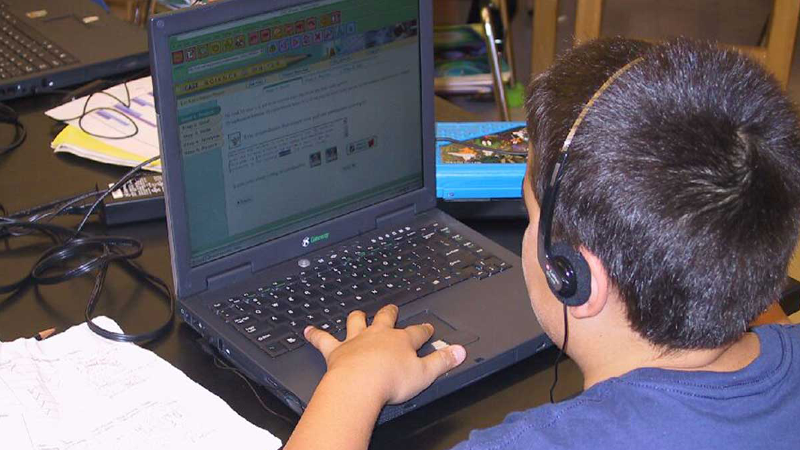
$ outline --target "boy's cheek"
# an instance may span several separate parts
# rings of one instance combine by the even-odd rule
[[[526,230],[523,236],[522,249],[522,268],[528,294],[535,311],[536,307],[533,304],[536,299],[542,299],[542,287],[549,292],[544,279],[544,275],[539,266],[537,256],[536,235],[536,231],[533,226],[529,225]],[[545,286],[541,285],[545,282]]]
[[[529,225],[523,235],[522,250],[522,268],[530,303],[533,311],[544,331],[556,342],[560,342],[560,330],[554,321],[560,318],[559,302],[554,296],[547,285],[545,277],[539,265],[537,257],[536,227]]]

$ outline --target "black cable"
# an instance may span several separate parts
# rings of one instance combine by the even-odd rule
[[[83,106],[81,114],[70,118],[62,119],[63,122],[78,120],[78,126],[80,130],[89,135],[96,138],[117,140],[126,139],[136,136],[139,132],[139,128],[134,119],[123,112],[108,106],[100,106],[89,109],[89,104],[92,98],[96,95],[106,95],[125,107],[130,108],[132,103],[128,83],[130,81],[124,81],[122,84],[125,90],[126,100],[124,101],[115,95],[104,90],[92,93],[87,96]],[[117,136],[103,135],[90,131],[84,127],[83,122],[85,117],[97,111],[106,111],[123,117],[134,127],[133,131],[127,134]]]
[[[563,307],[564,325],[564,339],[563,344],[556,359],[554,367],[554,378],[549,392],[550,400],[551,404],[555,403],[554,398],[554,393],[556,386],[558,382],[558,370],[559,364],[566,350],[567,345],[568,341],[568,319],[567,315],[568,313],[566,303]]]
[[[83,214],[86,208],[74,205],[87,198],[102,194],[98,191],[91,191],[86,193],[51,202],[25,210],[17,212],[5,218],[10,219],[24,220],[27,222],[41,223],[43,221],[48,221],[54,217],[66,214]],[[15,229],[8,226],[6,227],[0,227],[0,239],[8,237],[18,237],[28,235],[37,231],[47,233],[47,229]],[[53,209],[61,204],[60,208]]]
[[[528,154],[527,147],[522,147],[525,149],[515,150],[513,149],[518,148],[521,147],[512,146],[511,150],[507,149],[499,149],[481,145],[472,143],[473,142],[462,141],[447,137],[436,137],[436,141],[447,142],[457,146],[493,152],[498,154],[510,156],[527,156]]]
[[[54,207],[74,200],[79,197],[95,195],[98,191],[87,191],[89,192],[52,201],[42,205],[15,212],[10,218],[19,218],[31,216],[46,211],[50,210]],[[3,209],[4,214],[8,213]]]
[[[27,131],[25,126],[19,119],[18,113],[12,108],[0,102],[0,123],[5,123],[13,126],[15,130],[14,136],[9,144],[0,147],[0,156],[9,153],[19,147],[25,140],[27,136]]]
[[[84,85],[77,89],[69,92],[63,101],[64,104],[82,95],[78,94],[94,87],[110,84],[109,88],[89,93],[86,97],[81,114],[71,118],[63,119],[64,122],[78,120],[78,126],[80,130],[89,135],[97,138],[117,140],[130,138],[135,136],[139,133],[139,129],[134,119],[123,112],[108,106],[97,107],[90,109],[88,107],[90,100],[96,95],[107,95],[126,108],[130,108],[132,103],[128,83],[144,76],[151,70],[148,68],[139,71],[131,75],[129,74],[115,80],[96,80]],[[134,127],[134,131],[126,135],[118,136],[101,135],[88,130],[83,125],[83,119],[88,115],[97,111],[103,111],[106,110],[118,116],[122,116]],[[126,95],[125,101],[106,90],[121,84],[124,87]]]
[[[297,421],[279,413],[268,407],[256,390],[248,378],[237,369],[230,366],[221,359],[216,356],[213,356],[214,363],[217,368],[233,372],[245,382],[252,392],[263,409],[269,413],[274,415],[282,419],[292,426],[295,426]]]
[[[15,282],[0,286],[0,293],[14,292],[28,284],[51,285],[68,281],[95,272],[95,282],[84,313],[84,318],[92,331],[108,339],[123,342],[143,342],[155,339],[166,333],[173,323],[175,302],[167,283],[146,271],[132,260],[141,255],[143,246],[138,240],[126,237],[108,236],[96,236],[82,230],[89,218],[96,211],[103,199],[136,175],[138,171],[160,157],[154,157],[134,167],[108,189],[80,194],[7,216],[5,209],[0,205],[4,215],[0,217],[0,239],[39,232],[51,238],[55,244],[40,256],[28,274]],[[169,316],[153,330],[137,334],[118,333],[106,330],[92,322],[92,315],[100,297],[109,265],[119,263],[123,268],[144,281],[168,299]],[[75,230],[42,221],[78,210],[85,211],[81,221]],[[89,208],[75,206],[92,197],[96,197]]]

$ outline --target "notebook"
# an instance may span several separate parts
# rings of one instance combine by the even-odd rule
[[[18,97],[60,89],[65,87],[146,67],[148,62],[146,32],[142,29],[115,17],[90,0],[51,1],[45,0],[0,0],[0,100]]]
[[[297,413],[302,413],[325,370],[324,358],[302,338],[302,330],[309,322],[341,338],[347,313],[358,308],[371,315],[388,302],[400,305],[399,326],[429,321],[437,329],[433,338],[420,349],[421,356],[449,343],[465,344],[469,359],[410,401],[383,409],[381,423],[417,408],[530,355],[550,344],[530,309],[519,258],[436,208],[431,3],[424,0],[285,0],[272,2],[229,1],[155,17],[149,23],[153,78],[159,126],[173,276],[182,319],[252,379],[265,386]]]

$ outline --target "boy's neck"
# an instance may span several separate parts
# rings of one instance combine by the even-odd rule
[[[732,344],[721,348],[698,350],[685,350],[673,352],[666,352],[661,348],[655,347],[637,335],[628,339],[623,339],[620,335],[604,336],[607,342],[602,343],[594,341],[601,346],[596,346],[573,356],[584,375],[584,389],[611,378],[618,377],[639,368],[659,368],[667,370],[693,371],[731,372],[743,369],[760,355],[760,343],[756,333],[745,333],[741,338]],[[616,349],[609,351],[602,351],[602,349]]]

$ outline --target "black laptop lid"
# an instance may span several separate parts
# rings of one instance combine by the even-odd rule
[[[173,263],[179,295],[183,296],[249,276],[252,272],[374,228],[380,217],[398,210],[419,211],[433,206],[432,163],[432,123],[429,64],[423,56],[430,33],[429,21],[421,21],[419,0],[326,0],[310,2],[259,2],[237,1],[155,19],[151,23],[152,56],[161,130]]]

